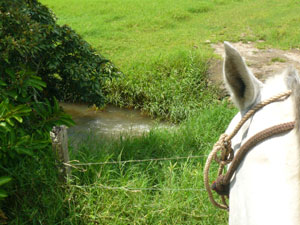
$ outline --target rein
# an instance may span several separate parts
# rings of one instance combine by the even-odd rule
[[[294,128],[295,122],[284,123],[270,127],[258,133],[253,136],[240,147],[240,148],[235,155],[231,145],[231,139],[235,136],[246,121],[259,110],[265,106],[273,102],[280,101],[284,100],[291,95],[291,91],[288,91],[277,95],[258,104],[246,113],[230,135],[222,134],[219,139],[215,144],[212,150],[208,156],[204,169],[204,183],[210,200],[213,205],[222,209],[230,210],[225,198],[229,198],[229,192],[230,182],[236,170],[245,156],[250,150],[253,147],[260,142],[274,135],[289,131]],[[211,186],[209,179],[209,172],[211,164],[214,159],[219,164],[218,175],[217,179],[216,179]],[[215,192],[221,196],[222,203],[218,203],[214,198],[212,190],[217,191]],[[229,164],[231,163],[226,173],[225,172],[225,165]]]

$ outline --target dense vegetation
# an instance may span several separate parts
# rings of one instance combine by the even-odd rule
[[[43,0],[59,17],[58,26],[52,12],[34,0],[20,1],[0,1],[0,51],[1,103],[0,107],[1,157],[5,156],[10,161],[6,164],[0,158],[1,166],[0,183],[10,194],[1,205],[0,223],[19,224],[227,224],[227,214],[216,209],[211,206],[203,189],[202,172],[205,156],[236,111],[226,101],[216,99],[216,89],[207,83],[207,67],[213,52],[207,43],[223,41],[260,41],[258,47],[273,46],[283,48],[300,47],[299,2],[292,0],[285,1],[273,0],[264,1],[222,0],[169,0],[159,1],[132,0],[88,1],[66,0]],[[55,99],[71,101],[81,101],[100,104],[104,102],[104,94],[109,102],[121,106],[140,108],[151,115],[170,119],[177,122],[182,121],[176,128],[167,130],[156,129],[140,137],[121,136],[118,140],[94,140],[93,135],[75,146],[70,142],[70,159],[82,162],[103,162],[196,155],[200,157],[183,160],[153,161],[140,163],[123,163],[103,165],[75,166],[68,184],[59,183],[49,144],[49,130],[53,124],[71,123],[67,115],[62,113]],[[124,74],[117,79],[109,79],[119,75],[115,67],[90,47],[80,35],[100,52],[115,62]],[[13,151],[5,152],[9,147],[13,147]],[[69,27],[65,23],[69,24],[80,36]],[[24,135],[25,142],[20,141]],[[15,23],[19,18],[21,22]]]
[[[104,104],[104,97],[102,91],[102,86],[106,79],[116,76],[118,72],[114,66],[100,55],[93,48],[68,26],[61,26],[57,24],[54,14],[35,0],[13,0],[11,1],[1,1],[1,8],[0,21],[1,31],[0,35],[1,41],[0,45],[1,53],[0,62],[1,66],[0,71],[4,79],[8,79],[10,73],[16,74],[20,71],[25,71],[39,77],[47,86],[41,94],[40,98],[55,96],[59,101],[80,101],[98,105]]]
[[[20,198],[31,184],[34,190],[40,185],[47,187],[46,183],[50,182],[54,191],[56,184],[55,175],[51,181],[40,180],[36,181],[35,175],[41,176],[40,172],[47,174],[51,170],[55,171],[54,162],[51,152],[50,132],[53,126],[60,125],[65,125],[69,126],[74,124],[70,116],[64,113],[58,104],[58,100],[69,101],[84,101],[92,104],[101,105],[105,102],[102,90],[102,86],[105,80],[117,75],[118,71],[110,62],[95,52],[95,50],[69,27],[57,25],[53,14],[44,6],[35,0],[13,0],[11,1],[0,1],[0,128],[0,207],[4,209],[8,207],[14,207],[23,204]],[[31,196],[33,201],[39,196],[44,199],[43,193]],[[0,212],[0,224],[4,216]],[[9,196],[5,201],[1,201]]]

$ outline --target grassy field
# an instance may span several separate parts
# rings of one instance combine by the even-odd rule
[[[135,67],[150,70],[149,66],[158,59],[167,57],[174,54],[178,51],[190,51],[194,48],[198,48],[200,52],[207,50],[204,43],[207,39],[213,42],[226,41],[266,40],[259,44],[262,46],[270,45],[283,48],[299,47],[300,39],[300,32],[298,28],[300,3],[294,0],[283,1],[277,0],[209,0],[158,0],[154,1],[144,0],[109,0],[90,0],[86,1],[72,0],[61,1],[57,0],[41,0],[57,14],[59,24],[68,24],[85,38],[89,43],[114,62],[126,73],[133,69],[138,72]]]
[[[121,70],[125,74],[124,78],[111,82],[107,84],[108,101],[119,106],[133,107],[140,108],[152,115],[179,121],[187,117],[188,113],[194,109],[202,107],[205,102],[214,100],[214,96],[202,95],[203,90],[206,90],[206,84],[199,85],[199,73],[193,73],[200,70],[202,81],[205,74],[208,60],[212,55],[212,50],[206,41],[215,42],[226,41],[248,41],[265,40],[259,43],[260,47],[270,46],[284,48],[299,47],[300,39],[300,32],[298,25],[300,21],[299,14],[300,6],[298,1],[292,0],[285,1],[277,0],[199,0],[157,0],[153,1],[145,0],[109,0],[90,0],[86,1],[72,0],[41,0],[56,13],[59,23],[69,25],[79,33],[102,54],[113,61]]]
[[[71,159],[83,162],[101,162],[169,157],[205,156],[220,134],[224,131],[230,120],[236,112],[226,100],[217,100],[217,88],[207,85],[207,66],[212,55],[212,50],[206,42],[233,41],[248,41],[265,40],[257,45],[262,48],[268,46],[283,48],[300,47],[299,12],[300,8],[299,1],[293,0],[284,1],[280,0],[214,0],[210,1],[176,0],[121,0],[82,0],[41,0],[54,11],[60,24],[68,24],[80,34],[102,54],[115,63],[125,75],[119,79],[107,83],[106,90],[109,102],[122,106],[139,108],[154,116],[166,118],[176,122],[181,122],[176,129],[164,130],[154,130],[140,137],[129,137],[125,135],[118,140],[95,140],[91,138],[75,147],[70,145]],[[199,158],[184,160],[157,161],[138,163],[122,163],[110,165],[76,166],[73,171],[69,185],[61,185],[57,180],[57,175],[52,159],[45,154],[45,160],[24,160],[18,167],[11,170],[9,174],[19,182],[23,182],[2,208],[10,219],[9,224],[205,224],[227,224],[227,213],[214,208],[208,201],[207,195],[203,190],[202,174],[205,158]],[[120,187],[115,190],[107,187]]]

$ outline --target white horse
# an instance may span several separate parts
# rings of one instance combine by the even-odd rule
[[[225,56],[223,72],[226,86],[235,104],[241,110],[232,120],[226,132],[228,135],[232,131],[243,115],[252,107],[258,103],[279,93],[291,90],[292,92],[291,96],[284,100],[272,103],[259,110],[245,123],[237,134],[232,140],[232,145],[234,152],[238,151],[239,147],[255,134],[269,127],[286,122],[295,121],[295,128],[288,132],[269,138],[255,146],[245,157],[238,168],[230,184],[229,205],[229,225],[300,225],[300,121],[300,80],[295,70],[291,68],[288,69],[281,74],[270,78],[263,83],[258,80],[247,67],[244,61],[236,49],[225,41]]]

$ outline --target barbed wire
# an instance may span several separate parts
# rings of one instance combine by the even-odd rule
[[[74,166],[82,166],[99,165],[116,164],[134,163],[148,162],[151,161],[164,161],[177,160],[188,159],[201,158],[208,157],[205,155],[201,155],[199,156],[178,157],[162,158],[145,159],[139,160],[132,160],[118,161],[100,162],[79,163],[72,163],[72,161],[71,161],[68,163],[64,163],[64,165],[73,167]],[[77,160],[76,162],[78,162]]]
[[[95,188],[111,190],[120,190],[133,192],[150,191],[195,191],[199,192],[206,191],[206,189],[202,188],[201,189],[193,188],[174,188],[176,189],[168,188],[157,188],[153,187],[147,188],[126,187],[127,186],[117,187],[112,186],[96,185],[69,185],[78,188]]]

